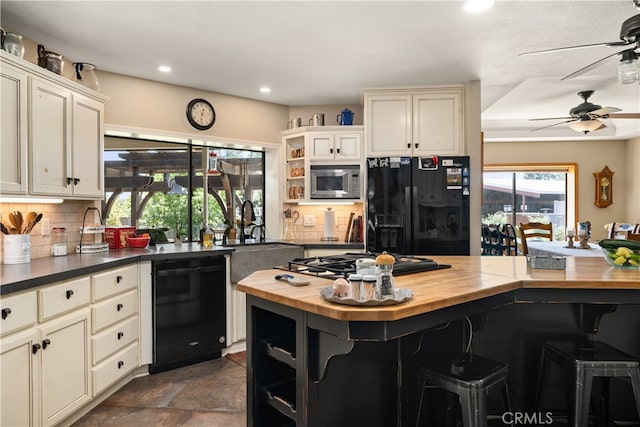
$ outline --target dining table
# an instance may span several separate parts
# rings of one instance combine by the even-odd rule
[[[603,254],[599,245],[595,243],[588,243],[589,247],[587,248],[582,248],[579,242],[575,243],[573,247],[568,247],[568,241],[543,241],[527,240],[528,254],[532,256],[564,256],[587,257],[602,257]]]

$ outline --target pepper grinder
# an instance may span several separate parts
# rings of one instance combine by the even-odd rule
[[[569,230],[568,228],[566,234],[568,239],[568,243],[567,247],[572,248],[574,248],[574,241],[575,233],[574,229],[570,228]]]

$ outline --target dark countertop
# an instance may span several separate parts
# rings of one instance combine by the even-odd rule
[[[196,243],[184,243],[178,246],[172,243],[166,244],[160,244],[143,249],[135,249],[129,248],[91,254],[72,254],[56,257],[51,256],[35,259],[28,263],[18,264],[2,264],[0,271],[0,296],[63,280],[125,265],[143,260],[149,260],[160,261],[166,259],[175,259],[199,256],[224,255],[232,253],[237,245],[285,244],[300,245],[296,243],[277,240],[268,239],[263,242],[248,240],[244,243],[233,241],[224,246],[216,245],[207,249]]]

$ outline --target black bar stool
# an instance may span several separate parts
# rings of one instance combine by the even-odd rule
[[[463,423],[464,427],[487,427],[487,394],[496,387],[502,387],[503,401],[506,412],[511,410],[507,383],[508,369],[506,364],[470,354],[463,354],[449,361],[435,362],[427,366],[419,367],[419,373],[422,383],[422,389],[416,422],[416,426],[420,426],[420,421],[424,397],[425,388],[436,387],[457,394],[461,406]]]
[[[567,376],[569,421],[571,426],[578,427],[583,427],[588,425],[592,385],[594,377],[605,377],[606,381],[612,377],[626,377],[630,378],[635,400],[636,408],[640,417],[640,363],[629,355],[607,344],[596,341],[549,341],[544,344],[536,392],[536,409],[540,410],[545,373],[551,361],[561,365]],[[608,402],[608,392],[603,397],[607,399],[604,403],[604,416],[602,422],[607,423]]]

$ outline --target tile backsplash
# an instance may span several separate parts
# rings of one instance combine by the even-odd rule
[[[46,204],[0,203],[0,213],[5,224],[9,223],[9,213],[16,210],[21,212],[25,216],[31,211],[43,214],[43,219],[34,228],[30,234],[31,249],[30,258],[35,259],[51,256],[52,238],[51,234],[47,236],[42,236],[42,228],[44,219],[48,219],[50,228],[58,227],[62,227],[66,228],[67,234],[67,253],[73,253],[80,240],[80,232],[85,211],[89,207],[99,207],[101,202],[66,200],[60,204]],[[100,221],[95,212],[89,212],[87,222],[95,223]],[[3,242],[0,238],[0,260],[3,254]]]
[[[363,203],[356,203],[353,205],[307,205],[285,204],[284,209],[290,208],[292,212],[297,210],[299,217],[294,226],[296,240],[319,240],[324,237],[324,213],[329,206],[335,213],[335,231],[334,235],[340,242],[344,242],[351,212],[358,216],[363,216]],[[313,217],[313,226],[304,226],[304,215],[309,215]]]

